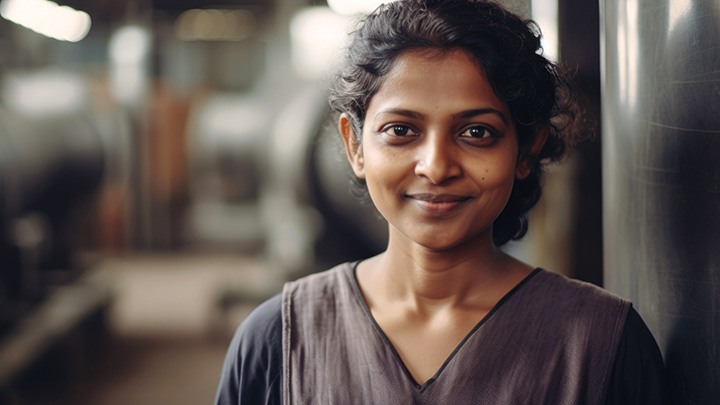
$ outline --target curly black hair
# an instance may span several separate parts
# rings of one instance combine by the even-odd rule
[[[523,237],[528,229],[526,214],[540,199],[543,167],[549,162],[559,160],[582,136],[579,107],[565,72],[554,63],[542,55],[541,32],[533,20],[524,20],[493,1],[481,0],[399,0],[381,6],[363,20],[352,35],[352,40],[346,52],[343,66],[331,83],[329,101],[333,109],[350,117],[351,125],[357,137],[361,136],[366,112],[371,99],[377,91],[399,55],[411,49],[434,49],[445,51],[460,48],[472,54],[485,74],[497,97],[508,105],[516,131],[521,154],[527,154],[539,131],[548,131],[547,140],[537,156],[531,156],[533,166],[529,176],[522,180],[516,180],[508,203],[493,225],[493,241],[498,246]]]

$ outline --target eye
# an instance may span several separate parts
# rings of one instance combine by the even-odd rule
[[[403,125],[392,125],[385,128],[384,132],[390,135],[395,136],[402,137],[410,135],[415,135],[415,133],[410,127]]]
[[[460,137],[465,137],[478,139],[485,138],[489,138],[494,136],[493,132],[492,132],[487,128],[478,126],[468,128],[460,134]]]

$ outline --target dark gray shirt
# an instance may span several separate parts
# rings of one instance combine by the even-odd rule
[[[353,266],[347,264],[286,286],[283,309],[278,296],[262,305],[241,325],[229,349],[216,400],[217,404],[246,404],[278,403],[284,382],[287,403],[353,404],[358,403],[619,403],[657,403],[662,362],[655,342],[634,310],[625,318],[630,304],[593,286],[540,270],[536,271],[499,302],[458,347],[434,377],[421,386],[415,383],[367,309],[354,277]],[[280,314],[285,318],[285,368],[278,340],[283,329]]]

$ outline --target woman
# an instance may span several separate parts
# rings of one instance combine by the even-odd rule
[[[405,0],[381,6],[355,31],[343,68],[333,84],[330,103],[339,113],[339,128],[354,175],[366,183],[372,201],[388,223],[389,241],[385,252],[357,263],[347,263],[286,285],[282,293],[258,307],[239,328],[228,352],[216,403],[353,404],[534,404],[659,403],[662,362],[656,343],[630,303],[593,286],[532,267],[504,253],[497,247],[527,232],[526,212],[539,200],[542,165],[560,158],[577,139],[577,114],[565,81],[554,65],[541,55],[538,29],[492,2],[477,0]]]

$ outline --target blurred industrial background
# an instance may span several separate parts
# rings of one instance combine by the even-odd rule
[[[379,252],[385,244],[385,228],[370,204],[356,195],[324,93],[324,85],[353,22],[381,2],[356,0],[0,0],[0,404],[211,404],[227,344],[236,326],[256,304],[280,291],[283,281]],[[550,168],[543,199],[532,215],[528,239],[510,246],[513,253],[537,265],[607,287],[633,301],[654,332],[670,364],[676,403],[710,403],[718,397],[717,338],[720,334],[717,242],[720,180],[712,151],[718,152],[718,116],[717,48],[701,38],[717,38],[720,9],[694,0],[508,0],[507,6],[538,21],[543,30],[546,54],[572,67],[597,139],[582,145],[564,164]],[[675,70],[661,68],[695,46],[695,56]],[[677,151],[687,137],[703,142],[687,146],[693,153]],[[682,121],[690,108],[701,121]],[[694,243],[666,242],[669,234]],[[662,203],[679,196],[687,203]],[[687,92],[681,83],[696,83]]]

